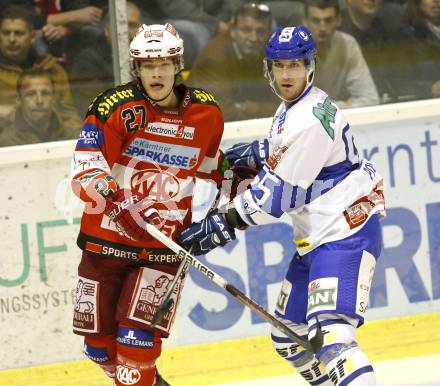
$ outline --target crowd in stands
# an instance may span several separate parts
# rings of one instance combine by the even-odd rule
[[[263,75],[264,46],[276,26],[308,25],[318,45],[317,69],[314,84],[327,92],[342,108],[366,106],[386,103],[440,97],[440,0],[293,0],[254,2],[241,0],[131,0],[127,2],[127,21],[130,41],[141,24],[173,23],[185,42],[185,70],[182,76],[188,85],[203,88],[213,94],[222,109],[226,122],[272,116],[278,103]],[[34,143],[77,138],[88,105],[94,97],[114,85],[110,23],[106,0],[0,0],[0,146]]]

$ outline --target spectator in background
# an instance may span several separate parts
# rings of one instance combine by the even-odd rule
[[[305,22],[310,29],[318,46],[318,65],[319,71],[316,72],[315,79],[316,86],[324,90],[328,90],[329,95],[333,98],[340,107],[353,107],[379,104],[379,97],[368,67],[363,56],[359,45],[353,37],[335,29],[340,25],[341,19],[339,4],[338,0],[307,0],[305,6]]]
[[[69,123],[62,119],[56,107],[56,101],[55,86],[53,81],[49,72],[38,68],[21,72],[17,82],[17,99],[15,108],[7,116],[3,116],[0,120],[0,126],[4,129],[0,138],[0,146],[7,146],[46,142],[73,138],[77,137],[81,126],[80,122],[75,126],[69,126]]]
[[[112,54],[111,37],[108,12],[105,12],[102,21],[102,33],[96,37],[92,43],[84,48],[75,56],[69,69],[70,80],[75,103],[81,114],[85,114],[87,108],[90,102],[98,93],[106,90],[114,85],[113,61]],[[133,39],[137,31],[142,24],[142,18],[140,10],[134,3],[127,1],[127,12],[128,32],[130,41]]]
[[[355,37],[361,48],[379,93],[382,103],[411,99],[415,98],[413,75],[408,54],[411,50],[412,39],[409,29],[404,27],[402,22],[403,16],[403,10],[399,4],[393,3],[382,3],[382,0],[347,0],[346,9],[342,14],[341,30]]]
[[[50,52],[58,57],[62,57],[65,51],[69,51],[69,47],[75,52],[75,36],[71,36],[81,28],[85,26],[97,26],[101,18],[102,10],[98,7],[90,5],[91,0],[0,0],[0,9],[5,9],[12,5],[31,8],[35,11],[34,20],[34,26],[37,33],[37,38],[34,45],[38,52],[43,53]],[[73,39],[67,40],[68,37]]]
[[[35,33],[32,22],[32,15],[27,8],[13,6],[3,11],[0,17],[0,114],[9,111],[14,105],[17,97],[16,88],[17,80],[20,74],[25,70],[33,68],[37,68],[47,70],[51,75],[55,85],[55,92],[56,98],[60,103],[60,114],[63,120],[65,120],[69,126],[79,126],[80,122],[80,118],[73,104],[70,89],[68,77],[62,66],[58,64],[55,58],[49,54],[40,57],[31,47],[35,39]]]
[[[143,13],[145,24],[171,23],[178,30],[181,37],[185,43],[185,51],[184,56],[185,68],[191,68],[197,56],[211,37],[215,35],[218,30],[219,25],[230,16],[237,0],[186,0],[183,2],[179,0],[132,0],[139,6]]]
[[[268,5],[271,11],[273,18],[278,26],[288,26],[299,25],[302,23],[304,16],[304,1],[286,0],[268,0],[263,2]]]
[[[213,94],[222,109],[226,121],[240,120],[272,116],[278,104],[278,100],[267,85],[262,68],[264,47],[271,33],[272,17],[269,9],[266,4],[245,3],[237,11],[233,18],[230,30],[220,34],[211,39],[197,58],[189,77],[189,83],[206,89]]]
[[[301,24],[304,18],[304,7],[303,0],[298,1],[294,0],[265,0],[264,3],[269,7],[275,26],[289,26]],[[229,16],[229,20],[240,6],[249,1],[243,0],[224,0],[225,5],[224,8],[225,13],[222,20],[226,20],[227,14],[226,12],[232,12]],[[229,27],[229,24],[225,24],[221,22],[220,28],[222,32]],[[259,4],[259,1],[255,2]]]
[[[137,31],[138,33],[139,28],[143,23],[142,15],[141,11],[137,5],[130,1],[127,1],[127,19],[128,29],[129,41],[131,42],[136,35]]]
[[[407,4],[406,13],[406,19],[412,31],[414,39],[414,53],[412,56],[415,63],[416,73],[415,79],[418,85],[418,96],[421,98],[440,97],[440,2],[437,0],[409,0]]]

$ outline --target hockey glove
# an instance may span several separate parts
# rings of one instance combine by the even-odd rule
[[[269,143],[267,139],[259,140],[261,141],[256,140],[250,143],[240,143],[236,144],[230,148],[225,151],[225,157],[230,163],[231,167],[238,166],[244,166],[254,168],[260,170],[269,156]]]
[[[230,180],[230,191],[229,200],[232,200],[235,196],[244,192],[259,172],[256,168],[245,166],[236,165],[230,170],[232,177]]]
[[[149,241],[154,239],[147,231],[145,226],[147,222],[160,229],[164,226],[165,220],[160,216],[158,212],[153,206],[154,202],[143,195],[137,192],[126,189],[120,189],[112,196],[111,200],[107,200],[106,214],[116,225],[117,229],[125,236],[140,241]]]
[[[210,212],[209,212],[206,218],[200,222],[194,223],[187,229],[180,233],[177,237],[178,242],[185,248],[188,250],[192,247],[191,252],[194,256],[205,254],[219,246],[223,246],[236,238],[234,229],[228,225],[224,217],[216,209]]]

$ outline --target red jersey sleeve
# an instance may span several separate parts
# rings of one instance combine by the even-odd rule
[[[219,186],[222,182],[225,168],[225,160],[220,149],[219,149],[224,129],[224,120],[221,111],[215,106],[210,106],[213,111],[210,115],[209,123],[207,123],[207,126],[212,133],[210,143],[205,156],[196,173],[196,177],[215,181]]]
[[[119,109],[111,109],[109,102],[109,96],[112,91],[107,91],[96,98],[89,107],[80,135],[75,148],[71,166],[72,178],[72,188],[75,194],[85,202],[96,201],[96,195],[91,194],[90,184],[93,184],[94,178],[98,175],[111,175],[111,168],[120,156],[123,146],[125,131],[123,126],[120,121],[120,114]]]

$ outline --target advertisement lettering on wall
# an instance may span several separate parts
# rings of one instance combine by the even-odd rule
[[[81,208],[74,209],[73,221],[68,221],[63,213],[70,212],[54,205],[57,188],[69,168],[70,154],[65,158],[57,162],[38,162],[8,166],[0,178],[4,187],[9,185],[11,199],[7,201],[1,219],[3,252],[0,262],[0,326],[3,332],[1,342],[6,349],[0,353],[1,368],[35,365],[56,361],[81,359],[82,339],[70,333],[75,301],[76,271],[80,258],[80,251],[75,244]],[[371,289],[366,319],[390,317],[430,311],[440,306],[440,140],[440,128],[438,120],[383,125],[362,126],[355,128],[356,144],[362,155],[372,161],[379,172],[384,176],[387,216],[382,222],[385,249],[377,262]],[[278,297],[285,273],[296,248],[293,242],[294,228],[284,219],[267,225],[238,232],[237,240],[205,257],[199,259],[266,309],[273,311],[278,301],[283,308],[283,296]],[[191,268],[174,327],[173,345],[181,345],[267,334],[269,329],[262,320],[194,269]],[[138,150],[128,150],[137,157],[141,149],[171,154],[171,149],[146,149],[144,145],[137,143]],[[174,195],[178,186],[171,180],[167,181],[163,194]],[[20,186],[18,181],[35,181],[35,175],[48,177],[42,182]],[[138,179],[148,188],[159,182],[148,174],[146,180]],[[136,378],[121,369],[121,375],[126,381]],[[54,340],[61,342],[59,349],[48,343]],[[23,349],[12,349],[11,342],[18,348],[23,341]],[[25,350],[30,344],[35,348],[29,353]],[[198,152],[194,151],[187,155],[188,160]]]

